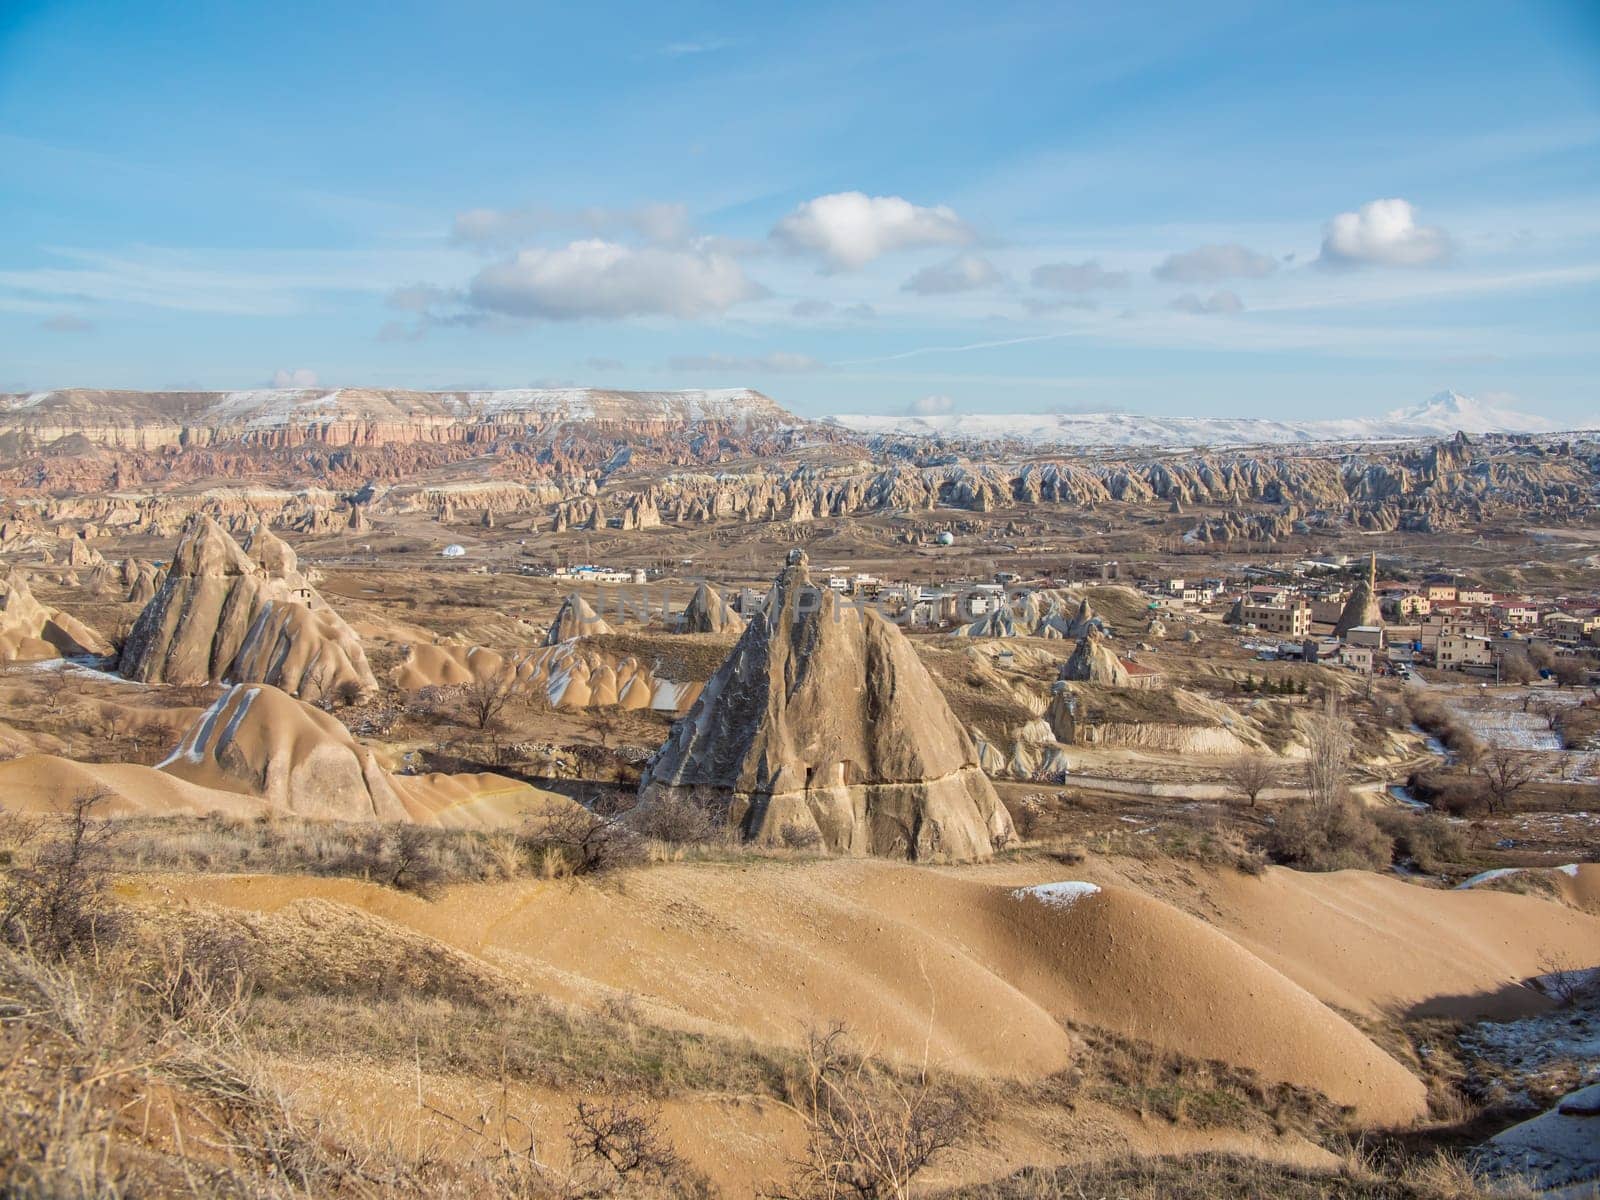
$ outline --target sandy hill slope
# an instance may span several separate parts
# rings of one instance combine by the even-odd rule
[[[512,780],[488,774],[456,776],[394,776],[385,771],[371,751],[357,742],[337,719],[268,685],[235,685],[201,716],[158,770],[214,791],[236,792],[259,798],[274,810],[309,817],[351,821],[406,820],[445,824],[502,824],[564,800]]]
[[[213,813],[245,818],[258,816],[269,809],[252,796],[204,786],[172,774],[137,764],[82,763],[52,754],[29,754],[0,763],[0,788],[6,810],[32,814],[67,813],[78,798],[99,797],[92,811],[100,817],[201,816]]]
[[[1543,954],[1569,948],[1585,962],[1600,953],[1600,924],[1584,913],[1532,896],[1475,891],[1442,891],[1412,886],[1394,878],[1358,871],[1315,874],[1272,869],[1259,879],[1222,874],[1207,891],[1216,922],[1240,942],[1326,1001],[1359,1012],[1513,1017],[1544,1009],[1547,1002],[1520,982],[1543,971]],[[1578,867],[1570,881],[1576,886],[1600,884],[1600,865]],[[1580,949],[1584,930],[1594,939],[1586,952]]]
[[[393,775],[333,717],[268,685],[236,685],[198,716],[170,756],[157,768],[118,763],[80,763],[50,754],[29,754],[0,764],[0,802],[9,810],[34,813],[65,812],[79,796],[100,796],[97,815],[115,817],[223,814],[237,817],[288,816],[348,821],[401,821],[461,827],[503,827],[572,807],[570,800],[500,775]]]
[[[902,632],[875,612],[848,610],[832,591],[812,584],[804,552],[793,551],[761,614],[753,620],[690,712],[676,727],[640,785],[643,804],[678,795],[728,813],[728,821],[756,840],[777,841],[793,830],[810,831],[834,852],[932,859],[981,859],[1013,835],[1009,816],[979,766],[975,746]]]
[[[259,796],[278,808],[304,816],[348,820],[397,820],[406,817],[404,806],[372,752],[359,745],[336,719],[268,685],[236,685],[204,712],[159,769],[207,788]]]
[[[594,1006],[628,995],[648,1020],[783,1045],[802,1043],[806,1030],[844,1019],[863,1043],[892,1058],[1006,1079],[1036,1079],[1071,1067],[1076,1045],[1064,1022],[1100,1027],[1196,1057],[1213,1058],[1326,1093],[1372,1124],[1408,1123],[1423,1109],[1422,1085],[1328,1005],[1356,1001],[1361,1008],[1384,1003],[1387,985],[1365,969],[1332,994],[1309,972],[1320,944],[1355,958],[1378,917],[1394,944],[1436,945],[1440,953],[1397,984],[1419,1000],[1433,993],[1472,997],[1480,1014],[1494,1012],[1508,971],[1537,972],[1539,946],[1593,954],[1600,920],[1554,903],[1500,894],[1431,893],[1384,879],[1362,905],[1323,904],[1317,940],[1269,930],[1273,914],[1303,878],[1274,868],[1261,878],[1233,877],[1221,914],[1210,923],[1133,888],[1110,863],[1082,863],[1077,886],[1062,885],[1059,866],[1035,864],[931,867],[884,861],[835,859],[805,864],[675,864],[630,871],[614,886],[532,881],[454,889],[433,903],[345,880],[293,878],[162,879],[162,888],[246,910],[275,911],[311,895],[344,902],[445,942],[558,999]],[[1179,899],[1202,909],[1216,882],[1204,879]],[[1493,927],[1522,929],[1518,943],[1496,950]],[[1238,927],[1259,923],[1248,940]]]
[[[264,682],[312,699],[348,687],[370,692],[377,686],[359,639],[300,574],[293,550],[265,529],[257,529],[244,549],[212,518],[200,514],[190,520],[161,586],[136,620],[118,666],[125,677],[147,683],[196,684],[218,681]]]
[[[8,578],[0,584],[0,662],[37,661],[84,654],[105,655],[112,652],[111,646],[93,629],[60,610],[44,605],[34,597],[23,573],[13,569]]]

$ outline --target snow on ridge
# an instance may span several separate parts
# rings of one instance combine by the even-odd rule
[[[210,409],[208,415],[225,423],[242,422],[246,428],[269,428],[290,424],[296,419],[328,414],[318,411],[335,407],[341,389],[300,388],[294,389],[266,388],[226,392]]]
[[[1410,409],[1398,409],[1382,417],[1289,421],[1266,418],[1171,416],[1118,413],[1002,414],[969,413],[919,417],[849,413],[830,420],[862,434],[978,440],[1016,440],[1047,444],[1132,446],[1181,446],[1371,440],[1378,441],[1451,436],[1459,430],[1472,434],[1495,432],[1538,433],[1552,431],[1553,425],[1541,417],[1499,409],[1448,391]]]
[[[749,388],[624,391],[598,388],[570,387],[426,392],[406,392],[394,416],[451,419],[491,418],[530,414],[558,420],[585,421],[619,414],[638,419],[677,420],[687,422],[765,419],[794,420],[771,399]],[[214,421],[254,428],[277,427],[303,421],[339,418],[347,405],[354,420],[371,415],[361,410],[394,403],[398,395],[389,389],[267,388],[218,393],[207,414]]]
[[[1080,900],[1101,892],[1101,887],[1092,883],[1077,881],[1065,881],[1056,883],[1044,884],[1017,889],[1012,892],[1013,897],[1022,900],[1032,900],[1051,907],[1070,908]]]

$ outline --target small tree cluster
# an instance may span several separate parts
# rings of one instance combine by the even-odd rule
[[[1307,686],[1304,680],[1287,676],[1277,679],[1265,676],[1258,680],[1252,675],[1248,675],[1239,684],[1239,690],[1248,694],[1279,695],[1307,695]]]

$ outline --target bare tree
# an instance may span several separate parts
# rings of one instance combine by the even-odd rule
[[[958,1098],[932,1085],[925,1072],[906,1082],[873,1071],[869,1062],[850,1047],[844,1026],[836,1024],[826,1034],[811,1034],[802,1079],[797,1082],[796,1106],[807,1120],[808,1134],[805,1154],[794,1162],[794,1177],[781,1195],[789,1200],[903,1200],[910,1195],[914,1180],[940,1152],[956,1144],[972,1123],[971,1114]]]
[[[504,673],[495,673],[486,676],[476,677],[462,689],[462,703],[470,722],[479,730],[484,730],[497,723],[514,695],[510,677]]]
[[[1330,692],[1326,699],[1323,712],[1312,717],[1308,723],[1307,788],[1311,799],[1317,806],[1330,807],[1343,796],[1348,773],[1351,745],[1350,735],[1339,713],[1334,695]]]
[[[58,713],[62,707],[69,689],[69,682],[66,670],[63,666],[56,669],[48,669],[38,672],[36,677],[44,709],[51,713]]]
[[[1224,768],[1224,778],[1227,785],[1254,809],[1260,794],[1278,783],[1282,773],[1278,762],[1270,756],[1258,754],[1243,754],[1229,761]]]
[[[1547,949],[1541,950],[1540,965],[1542,974],[1535,982],[1562,1007],[1571,1007],[1589,990],[1600,985],[1600,973],[1584,969],[1565,951]]]
[[[1541,698],[1531,703],[1528,710],[1544,722],[1548,730],[1555,731],[1561,714],[1564,710],[1564,706],[1546,698]]]
[[[653,1189],[665,1189],[684,1169],[681,1159],[660,1132],[657,1111],[626,1101],[613,1099],[607,1102],[579,1101],[566,1135],[572,1152],[573,1169],[562,1192],[570,1200],[596,1200],[614,1195],[656,1194]]]
[[[1478,762],[1476,769],[1483,787],[1486,802],[1491,812],[1502,813],[1509,811],[1518,794],[1536,779],[1540,773],[1538,761],[1531,753],[1503,748],[1490,751]]]
[[[1584,662],[1575,657],[1560,657],[1555,660],[1551,668],[1553,676],[1560,687],[1575,687],[1583,685],[1586,681],[1592,668]]]
[[[592,705],[586,711],[587,720],[602,748],[609,748],[620,731],[620,711],[616,706],[606,705]]]

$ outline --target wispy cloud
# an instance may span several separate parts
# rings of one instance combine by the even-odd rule
[[[91,333],[96,327],[94,323],[80,316],[70,313],[60,313],[42,320],[40,327],[48,332],[74,334]]]
[[[712,53],[730,48],[735,44],[733,40],[725,37],[711,37],[713,38],[690,39],[671,42],[658,47],[655,53],[660,57],[677,58]]]
[[[737,356],[718,354],[672,356],[667,363],[670,370],[689,373],[769,373],[792,374],[813,372],[822,369],[823,364],[812,356],[791,352],[775,351],[766,354],[753,356]]]

